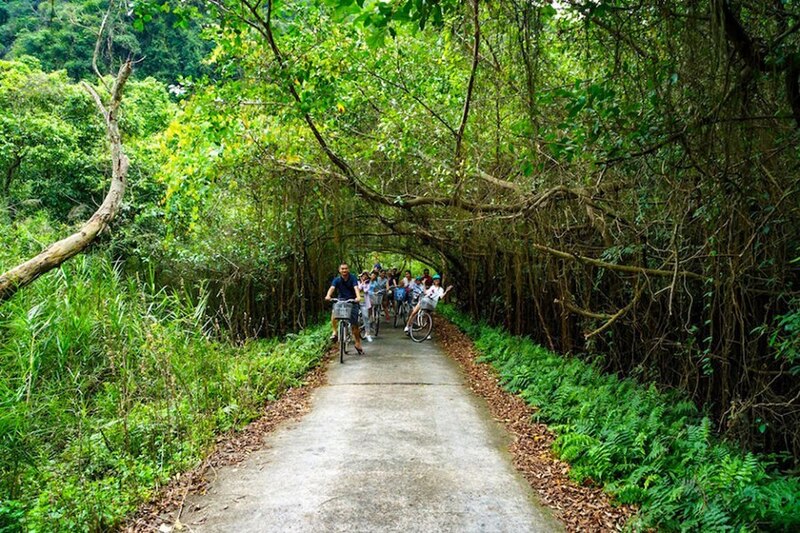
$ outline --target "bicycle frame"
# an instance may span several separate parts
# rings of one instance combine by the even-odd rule
[[[379,333],[381,317],[383,310],[383,301],[385,297],[385,293],[379,292],[381,296],[381,303],[378,305],[373,304],[370,310],[370,321],[372,329],[372,333],[376,338]]]

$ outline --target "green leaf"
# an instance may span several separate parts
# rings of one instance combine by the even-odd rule
[[[531,161],[529,160],[525,160],[522,165],[522,172],[524,176],[529,177],[533,174],[534,167]]]
[[[387,31],[385,28],[380,28],[372,31],[367,35],[366,42],[370,48],[375,49],[383,46],[385,42]]]

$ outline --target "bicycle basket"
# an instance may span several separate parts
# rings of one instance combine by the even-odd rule
[[[435,309],[438,301],[428,297],[423,296],[420,300],[419,306],[420,305],[421,310],[432,311]]]
[[[383,294],[381,293],[373,293],[371,296],[371,302],[372,306],[375,306],[380,307],[382,303],[383,298]]]
[[[396,287],[394,291],[395,300],[401,300],[405,299],[406,293],[406,289],[401,287]]]
[[[334,318],[339,319],[351,319],[352,303],[348,302],[335,302],[333,306],[333,314]]]

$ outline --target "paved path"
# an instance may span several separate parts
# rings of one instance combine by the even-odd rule
[[[492,420],[482,400],[469,391],[456,364],[432,342],[415,344],[385,322],[380,337],[372,344],[364,343],[367,355],[346,357],[344,366],[336,360],[329,364],[328,384],[314,391],[312,410],[299,421],[288,423],[266,438],[264,447],[238,466],[220,470],[208,494],[189,498],[181,521],[195,532],[218,531],[253,532],[278,531],[561,531],[563,527],[541,508],[527,483],[514,470],[507,450],[509,438],[500,425]]]

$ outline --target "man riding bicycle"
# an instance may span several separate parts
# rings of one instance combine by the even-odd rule
[[[339,268],[339,276],[334,279],[325,297],[325,301],[331,301],[335,290],[339,300],[349,300],[354,299],[358,304],[361,300],[361,296],[357,281],[354,276],[350,274],[348,263],[342,263]],[[363,354],[361,343],[359,324],[359,305],[353,305],[351,311],[350,322],[353,335],[355,349],[359,354]],[[330,340],[337,342],[338,338],[337,334],[338,320],[334,318],[333,312],[331,316],[331,321],[333,333]]]

